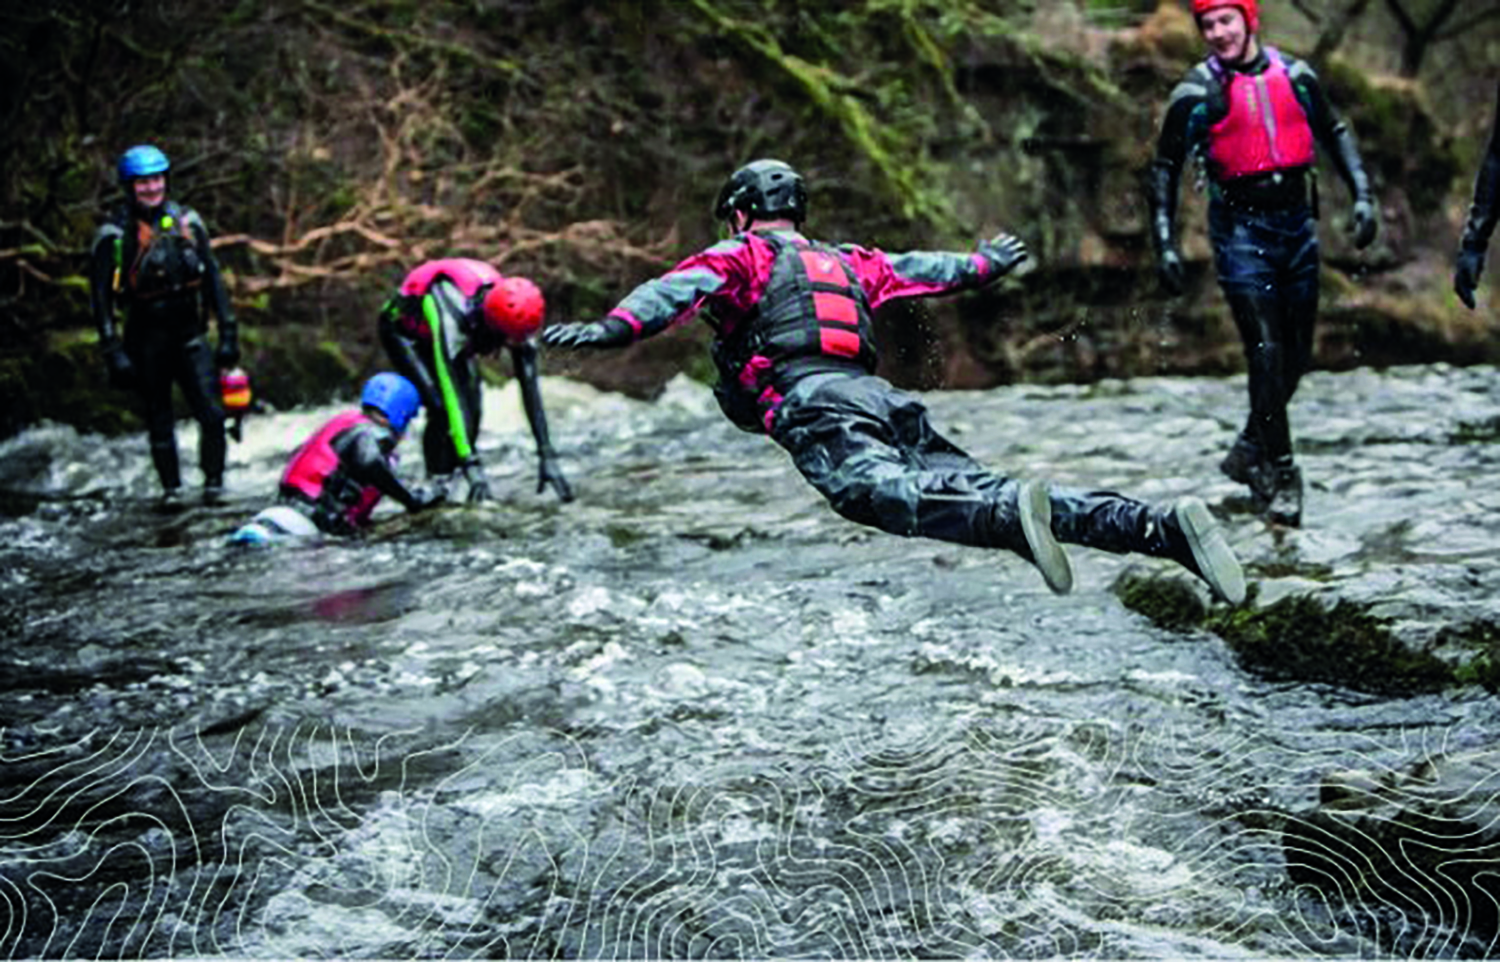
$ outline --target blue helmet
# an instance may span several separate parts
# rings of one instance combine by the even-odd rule
[[[156,147],[149,145],[139,145],[130,148],[123,153],[116,164],[119,180],[122,185],[136,178],[167,173],[170,169],[170,163],[166,155]]]
[[[403,433],[422,405],[417,388],[406,378],[393,372],[383,372],[372,377],[366,382],[361,395],[361,405],[380,411],[398,434]]]

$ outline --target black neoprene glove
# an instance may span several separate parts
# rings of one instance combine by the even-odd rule
[[[1158,256],[1157,272],[1161,287],[1168,295],[1174,297],[1181,296],[1185,290],[1185,269],[1179,252],[1173,247],[1166,247]]]
[[[478,503],[489,500],[491,496],[489,483],[483,465],[476,456],[472,456],[461,464],[461,470],[468,484],[467,502],[472,503]]]
[[[1465,247],[1459,250],[1456,258],[1453,282],[1455,292],[1462,302],[1471,310],[1476,307],[1475,291],[1480,279],[1485,262],[1486,252]]]
[[[441,504],[446,499],[446,492],[439,487],[431,486],[422,486],[411,489],[412,502],[407,509],[412,512],[420,512]]]
[[[1377,231],[1377,221],[1375,209],[1373,202],[1367,199],[1360,199],[1353,205],[1350,228],[1352,235],[1352,242],[1357,249],[1363,249],[1367,247],[1374,241]]]
[[[561,501],[565,503],[573,501],[573,495],[571,489],[554,457],[545,455],[540,458],[537,489],[538,494],[542,493],[549,485],[553,487]]]
[[[586,347],[601,348],[625,346],[634,341],[634,332],[630,325],[619,318],[610,317],[600,321],[557,324],[545,328],[541,335],[542,342],[549,347],[576,348]]]
[[[133,364],[122,345],[115,343],[105,348],[104,357],[108,373],[108,379],[111,387],[123,390],[133,389],[136,385],[136,378]]]

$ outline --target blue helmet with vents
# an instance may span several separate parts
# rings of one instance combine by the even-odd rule
[[[394,430],[399,434],[403,433],[422,405],[418,389],[406,378],[393,372],[383,372],[372,377],[365,383],[360,400],[362,406],[373,408],[384,415]]]
[[[122,185],[134,179],[159,174],[166,174],[170,169],[170,163],[166,155],[159,149],[150,145],[136,145],[123,152],[117,163],[117,171],[119,180]]]

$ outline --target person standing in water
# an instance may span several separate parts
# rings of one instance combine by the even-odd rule
[[[1220,468],[1227,477],[1249,487],[1254,505],[1273,523],[1298,527],[1302,520],[1304,477],[1295,462],[1287,408],[1302,375],[1309,368],[1318,303],[1320,260],[1313,172],[1318,144],[1326,150],[1352,195],[1353,245],[1364,249],[1374,240],[1377,224],[1373,194],[1351,131],[1327,100],[1315,72],[1307,63],[1260,44],[1257,0],[1192,0],[1193,12],[1210,53],[1173,89],[1148,177],[1148,195],[1159,276],[1163,289],[1175,297],[1185,290],[1185,273],[1176,238],[1175,217],[1182,168],[1191,155],[1205,164],[1209,189],[1209,228],[1218,279],[1243,342],[1248,364],[1249,415]]]
[[[238,329],[204,223],[196,211],[167,198],[170,161],[159,148],[141,144],[126,150],[117,163],[118,180],[127,195],[124,203],[94,236],[90,271],[92,308],[111,385],[136,392],[142,401],[153,464],[160,482],[164,508],[181,505],[181,477],[171,393],[174,383],[180,388],[199,427],[199,464],[203,477],[202,501],[214,505],[223,501],[226,454],[226,421],[220,398],[218,370],[233,368],[239,360]],[[216,350],[207,344],[209,314],[217,316],[218,342]],[[122,310],[128,318],[121,336],[115,315]]]

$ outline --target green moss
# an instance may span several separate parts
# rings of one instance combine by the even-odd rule
[[[362,371],[342,344],[298,325],[259,330],[245,337],[246,366],[253,378],[256,396],[279,408],[354,398]]]
[[[55,339],[51,347],[34,357],[24,355],[0,356],[0,426],[8,434],[44,419],[73,425],[80,431],[113,435],[140,430],[142,423],[136,413],[135,395],[110,388],[95,336],[70,335]]]
[[[1455,677],[1460,683],[1481,685],[1494,694],[1500,691],[1500,626],[1488,621],[1475,621],[1464,625],[1446,627],[1440,631],[1436,639],[1436,644],[1441,647],[1457,647],[1472,653],[1471,657],[1454,670]]]
[[[1364,607],[1341,600],[1330,608],[1311,596],[1298,595],[1282,599],[1260,610],[1248,605],[1212,613],[1205,625],[1224,639],[1245,669],[1273,680],[1326,683],[1384,695],[1411,695],[1440,690],[1456,682],[1452,669],[1429,652],[1411,650],[1392,635],[1386,620],[1371,615]]]
[[[1181,578],[1151,576],[1128,571],[1115,585],[1114,592],[1126,607],[1145,616],[1159,627],[1173,631],[1189,631],[1202,626],[1208,613],[1207,608],[1196,590]]]

